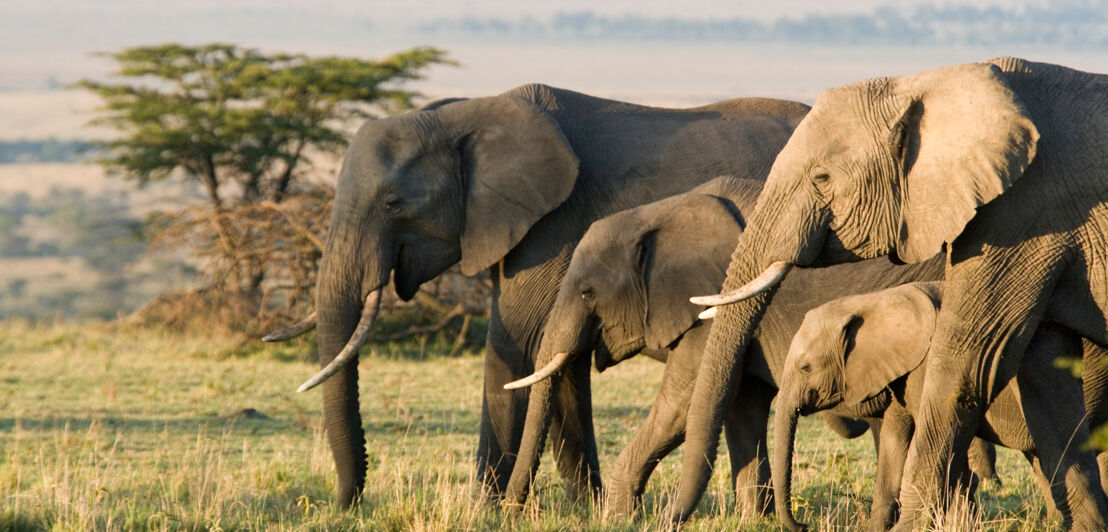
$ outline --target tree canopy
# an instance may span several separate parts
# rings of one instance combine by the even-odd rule
[[[186,45],[167,44],[132,48],[105,55],[118,62],[117,81],[82,80],[79,85],[100,95],[104,99],[103,115],[92,122],[118,129],[120,137],[100,143],[102,163],[141,183],[162,179],[178,168],[201,182],[212,205],[222,207],[232,200],[226,190],[234,182],[239,202],[280,201],[290,190],[310,151],[335,152],[344,148],[351,122],[411,108],[419,93],[395,87],[397,82],[418,79],[431,64],[452,64],[443,50],[427,47],[415,48],[378,60],[337,57],[311,57],[300,54],[270,54],[229,44]]]
[[[421,94],[402,88],[402,82],[419,79],[431,65],[453,63],[443,50],[427,47],[414,48],[377,60],[264,52],[229,44],[186,45],[167,44],[126,49],[108,54],[119,66],[109,80],[82,80],[79,85],[98,94],[105,103],[92,123],[116,129],[118,137],[96,143],[98,162],[140,185],[178,175],[199,183],[205,192],[202,200],[183,196],[179,208],[150,216],[145,227],[155,249],[180,250],[203,270],[211,284],[203,289],[221,301],[234,301],[260,312],[279,301],[289,314],[301,311],[292,307],[308,305],[330,210],[332,191],[318,180],[305,179],[319,156],[333,159],[345,148],[350,131],[361,121],[412,108]]]

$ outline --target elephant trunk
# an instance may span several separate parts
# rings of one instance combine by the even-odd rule
[[[794,449],[795,435],[799,413],[793,393],[787,393],[782,389],[776,407],[774,425],[775,436],[774,451],[771,473],[773,480],[775,505],[777,514],[783,526],[795,532],[806,530],[806,526],[796,521],[792,512],[791,503],[792,490],[791,485],[792,464]]]
[[[365,439],[362,427],[359,404],[357,362],[344,366],[322,385],[324,426],[333,455],[338,476],[337,495],[337,504],[344,507],[353,504],[364,486],[366,468]],[[328,366],[342,349],[355,329],[360,313],[357,309],[345,308],[321,299],[318,329],[319,354],[321,366]]]
[[[535,366],[542,368],[530,377],[505,386],[520,387],[530,384],[531,388],[523,433],[514,467],[506,489],[505,499],[508,504],[522,505],[526,500],[539,465],[544,445],[553,418],[553,407],[561,378],[558,370],[565,367],[580,353],[590,351],[591,314],[579,305],[570,303],[574,298],[560,295],[546,325]]]
[[[358,500],[364,486],[367,466],[365,439],[360,412],[357,361],[358,346],[368,333],[379,302],[383,278],[387,281],[388,265],[381,265],[375,258],[356,260],[367,256],[356,239],[336,229],[333,221],[317,284],[317,333],[320,364],[331,373],[322,383],[324,426],[335,463],[338,478],[336,503],[342,507],[350,506]],[[341,353],[346,362],[331,366]],[[368,294],[362,291],[371,288]]]
[[[340,371],[347,365],[357,358],[358,350],[368,339],[377,315],[380,305],[382,289],[376,289],[366,296],[359,321],[354,331],[341,351],[315,375],[309,379],[298,388],[296,392],[302,392],[312,389]]]
[[[560,378],[554,377],[539,382],[532,386],[528,406],[525,425],[516,461],[506,489],[505,499],[509,504],[522,505],[526,500],[539,465],[542,452],[551,423],[553,414],[552,404],[558,388]]]
[[[771,281],[760,291],[736,303],[718,307],[690,399],[689,414],[686,429],[685,456],[676,498],[669,518],[676,523],[684,522],[691,515],[707,486],[717,450],[725,409],[736,397],[746,349],[779,284],[778,272],[769,276]],[[762,194],[747,230],[741,237],[728,268],[723,292],[732,292],[764,273],[771,264],[783,261],[787,265],[778,268],[786,273],[792,264],[806,264],[811,262],[826,235],[827,220],[802,202],[791,198],[804,194],[801,190],[773,191],[767,188]],[[776,234],[775,227],[803,227],[801,231]],[[784,204],[775,203],[767,198],[783,198]]]
[[[722,307],[711,329],[703,360],[693,387],[686,426],[685,454],[681,478],[671,516],[673,522],[683,522],[690,516],[707,486],[717,451],[726,406],[732,403],[737,392],[746,349],[769,301],[772,292],[759,295],[736,304]]]

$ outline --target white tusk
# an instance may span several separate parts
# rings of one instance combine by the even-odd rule
[[[290,327],[268,334],[262,338],[262,342],[269,342],[286,341],[299,336],[307,332],[316,328],[316,322],[317,314],[314,310],[309,316],[300,322]]]
[[[741,288],[725,294],[694,297],[690,298],[691,302],[698,305],[713,306],[732,304],[759,294],[773,287],[780,282],[791,269],[793,264],[783,261],[778,261],[773,263],[759,276]]]
[[[560,352],[555,355],[551,362],[531,375],[522,379],[514,381],[504,385],[503,388],[509,390],[527,387],[539,382],[547,378],[552,374],[560,369],[569,358],[569,352]]]
[[[713,319],[716,315],[718,311],[718,307],[712,306],[698,314],[698,319],[704,320]]]
[[[358,350],[367,340],[378,311],[381,297],[381,288],[367,295],[364,304],[361,318],[355,330],[344,348],[331,362],[298,388],[296,392],[303,392],[315,387],[331,377],[357,356]]]

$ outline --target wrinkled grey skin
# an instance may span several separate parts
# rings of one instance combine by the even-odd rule
[[[928,373],[901,489],[902,521],[905,527],[920,527],[925,506],[944,507],[948,481],[959,477],[950,457],[963,455],[992,397],[1015,374],[1025,348],[1048,307],[1058,304],[1056,323],[1101,345],[1108,345],[1108,279],[1103,272],[1108,259],[1108,130],[1108,78],[1051,65],[1008,58],[956,66],[895,78],[879,78],[825,91],[775,162],[756,209],[734,252],[723,290],[738,289],[776,261],[804,266],[821,266],[887,255],[904,262],[917,262],[945,250],[947,293],[927,359]],[[691,400],[684,465],[672,516],[676,522],[689,518],[707,484],[723,417],[740,385],[732,368],[741,367],[752,334],[773,295],[773,289],[720,309],[714,322]]]
[[[768,99],[738,99],[686,110],[658,109],[611,101],[541,85],[526,85],[493,97],[438,102],[414,113],[367,122],[351,140],[339,178],[332,219],[316,287],[320,362],[327,365],[351,338],[367,295],[392,281],[400,298],[411,299],[420,285],[459,261],[466,275],[489,269],[495,289],[486,346],[485,385],[477,458],[478,474],[492,494],[501,493],[511,471],[526,412],[527,391],[506,392],[501,385],[530,373],[542,328],[574,246],[591,222],[614,212],[669,196],[725,173],[763,180],[775,155],[808,108],[802,104]],[[366,466],[365,439],[359,411],[357,363],[352,363],[323,384],[325,427],[338,472],[337,504],[350,505],[363,489]],[[573,495],[597,492],[599,486],[588,382],[588,361],[572,368],[573,381],[559,398],[554,432],[560,448],[559,467]]]
[[[697,319],[699,308],[688,301],[690,294],[719,290],[729,256],[762,187],[760,182],[723,177],[680,195],[612,215],[593,224],[575,250],[543,335],[536,367],[543,367],[560,351],[581,358],[594,351],[599,371],[639,353],[667,361],[663,382],[648,417],[618,457],[605,482],[608,513],[625,514],[632,512],[656,464],[683,441],[688,400],[709,328]],[[940,279],[942,261],[899,267],[881,259],[827,269],[799,272],[788,280],[755,335],[752,352],[742,371],[743,389],[728,408],[725,424],[732,465],[732,480],[742,513],[757,516],[770,508],[766,454],[766,435],[769,407],[777,387],[779,371],[792,337],[807,310],[834,298],[889,287],[911,280]],[[509,502],[523,503],[538,465],[555,399],[566,378],[556,375],[533,386],[523,438],[507,493]],[[844,420],[833,416],[827,420],[842,435]]]
[[[903,466],[913,429],[927,368],[924,362],[942,301],[942,282],[908,284],[877,292],[838,299],[809,311],[792,341],[784,365],[775,416],[775,443],[773,466],[778,515],[787,529],[802,530],[791,513],[791,466],[797,417],[817,412],[832,412],[847,416],[882,417],[882,430],[870,525],[871,530],[885,530],[895,522]],[[1090,427],[1105,422],[1107,411],[1086,411],[1081,380],[1054,363],[1061,358],[1104,357],[1104,350],[1097,348],[1083,355],[1081,339],[1052,324],[1044,323],[1033,337],[1015,380],[1009,382],[996,396],[976,434],[993,443],[1021,451],[1037,466],[1043,464],[1054,482],[1050,484],[1042,471],[1035,470],[1041,484],[1047,484],[1047,507],[1058,507],[1065,527],[1080,530],[1103,530],[1108,502],[1101,487],[1095,454],[1074,443],[1088,440]],[[1082,475],[1068,465],[1080,461]],[[1069,471],[1063,478],[1055,478],[1057,471]],[[1103,403],[1097,398],[1090,398],[1089,404]]]

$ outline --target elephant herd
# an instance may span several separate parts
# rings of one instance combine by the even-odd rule
[[[676,524],[690,518],[709,482],[721,432],[726,434],[737,506],[743,513],[777,512],[784,527],[799,529],[790,508],[790,473],[797,416],[819,412],[830,430],[851,438],[872,427],[879,454],[870,527],[912,529],[928,526],[928,508],[943,507],[971,484],[986,441],[1025,453],[1051,508],[1069,529],[1106,529],[1108,506],[1097,457],[1085,444],[1092,428],[1107,420],[1108,365],[1108,77],[1010,57],[894,77],[875,78],[824,91],[813,105],[750,97],[681,110],[640,106],[532,84],[487,98],[439,100],[411,113],[368,122],[353,137],[342,165],[316,292],[316,312],[309,320],[266,338],[284,339],[316,327],[322,370],[301,388],[322,385],[326,432],[338,473],[337,502],[345,506],[358,500],[366,475],[365,439],[359,408],[357,355],[373,327],[381,292],[391,280],[401,299],[412,298],[419,286],[458,262],[466,275],[488,270],[495,287],[487,339],[477,471],[487,493],[511,504],[525,501],[548,435],[570,498],[598,497],[611,513],[634,513],[656,463],[684,442],[684,462],[668,516]],[[591,412],[590,365],[602,371],[639,354],[665,362],[662,386],[648,416],[602,482]],[[1055,364],[1060,357],[1081,358],[1087,371],[1078,379]],[[767,439],[770,405],[775,395],[775,447],[770,461]]]

